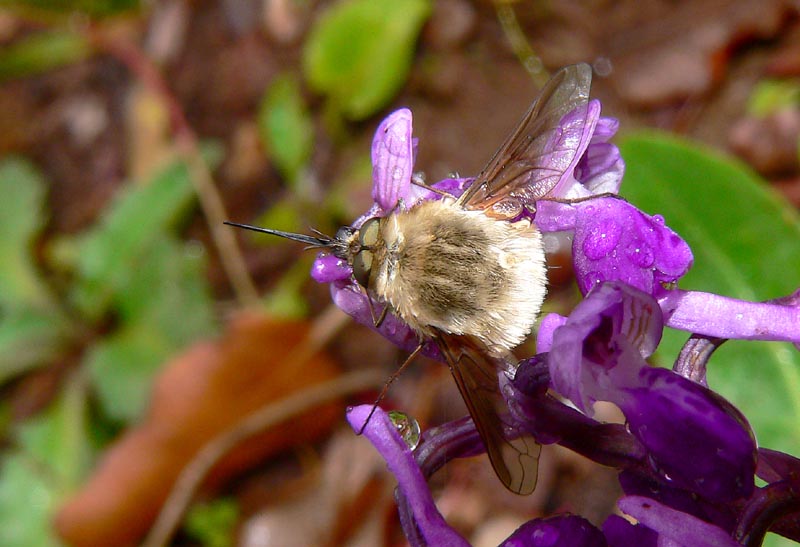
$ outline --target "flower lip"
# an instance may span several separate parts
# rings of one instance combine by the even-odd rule
[[[398,432],[388,415],[381,408],[374,408],[374,414],[372,405],[362,405],[348,409],[347,418],[353,430],[357,432],[363,429],[363,433],[379,452],[398,481],[398,487],[410,502],[415,522],[428,544],[433,545],[446,545],[456,547],[470,547],[466,540],[448,525],[436,507],[424,477],[415,460],[413,453]]]

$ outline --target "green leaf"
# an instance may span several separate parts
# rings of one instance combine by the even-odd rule
[[[37,271],[33,255],[34,239],[44,224],[44,204],[45,184],[40,175],[30,163],[18,158],[8,158],[0,161],[0,194],[3,198],[0,202],[0,383],[29,369],[47,362],[59,353],[70,336],[71,327],[58,308],[48,288]]]
[[[19,158],[8,158],[0,161],[0,194],[3,198],[0,202],[0,308],[32,306],[46,309],[52,307],[52,301],[45,286],[37,272],[32,259],[33,241],[45,222],[44,211],[45,183],[41,176],[29,162]]]
[[[233,541],[235,526],[239,517],[239,508],[235,499],[223,498],[207,503],[197,504],[192,507],[187,515],[185,526],[188,535],[197,540],[205,547],[229,547],[233,545]]]
[[[109,16],[126,12],[140,8],[140,0],[5,0],[4,4],[10,8],[22,11],[28,10],[43,11],[58,13],[68,16],[73,16],[79,13],[95,17]]]
[[[759,82],[752,91],[748,101],[747,108],[748,112],[756,116],[764,117],[783,109],[796,108],[800,105],[800,81],[796,80],[771,80],[767,79]]]
[[[43,412],[23,424],[17,435],[19,449],[35,461],[43,470],[47,470],[49,478],[62,492],[70,492],[78,486],[90,468],[92,452],[88,434],[88,420],[87,385],[82,373],[77,373],[68,379],[62,392],[53,404]]]
[[[258,128],[267,152],[273,159],[277,168],[288,183],[296,190],[296,185],[311,156],[313,144],[314,132],[313,122],[302,98],[301,90],[295,78],[290,75],[284,75],[274,81],[262,99],[258,115]]]
[[[406,80],[414,51],[416,40],[424,22],[430,13],[431,7],[428,0],[345,0],[336,3],[314,24],[304,51],[304,70],[307,80],[316,91],[328,95],[334,108],[350,119],[361,120],[373,114],[387,104]]]
[[[0,51],[0,81],[41,73],[57,67],[72,63],[87,57],[90,52],[90,48],[85,37],[77,33],[57,30],[37,33],[16,42]]]
[[[169,358],[193,341],[214,332],[215,328],[212,299],[205,278],[205,260],[200,247],[190,244],[184,246],[172,238],[165,237],[153,242],[146,255],[147,259],[134,268],[119,301],[120,328],[93,348],[89,353],[85,363],[105,414],[116,422],[128,422],[140,416],[146,406],[153,378]]]
[[[304,318],[308,313],[308,306],[303,290],[309,278],[308,274],[314,257],[308,253],[305,257],[295,262],[289,270],[284,274],[275,287],[268,293],[264,299],[265,308],[269,315],[289,320]]]
[[[5,457],[0,466],[0,544],[11,547],[39,546],[44,547],[55,547],[61,545],[56,539],[50,525],[52,514],[60,498],[58,490],[49,482],[47,477],[42,475],[36,465],[22,454],[14,453]]]
[[[86,395],[83,382],[75,376],[67,383],[66,390],[52,406],[42,414],[22,425],[19,431],[17,446],[5,456],[0,467],[0,545],[14,547],[40,546],[48,547],[60,545],[53,532],[51,524],[53,513],[61,499],[74,488],[87,471],[91,455],[86,423]]]
[[[695,265],[681,282],[682,289],[711,292],[752,301],[766,300],[789,294],[800,285],[800,219],[797,213],[756,175],[739,163],[720,154],[700,149],[697,145],[661,134],[644,133],[627,136],[620,145],[627,167],[621,194],[647,213],[664,215],[668,225],[684,237],[694,251]],[[755,429],[760,445],[796,454],[800,452],[800,352],[786,343],[729,341],[716,352],[709,363],[709,384],[743,411]],[[658,351],[662,364],[670,366],[688,334],[668,329]]]
[[[48,363],[58,356],[69,339],[71,330],[69,324],[61,317],[51,311],[44,311],[29,307],[10,310],[0,320],[0,384],[15,376],[35,367]]]
[[[183,215],[194,201],[194,194],[186,166],[182,163],[175,163],[162,171],[144,184],[130,185],[124,189],[98,224],[86,233],[76,238],[61,241],[58,253],[62,260],[74,258],[77,277],[76,286],[72,295],[74,303],[87,318],[96,320],[104,314],[115,300],[121,297],[131,277],[148,259],[147,255],[154,241],[164,237]]]
[[[130,327],[122,329],[96,345],[89,353],[84,363],[88,370],[104,414],[116,423],[128,423],[141,416],[147,404],[151,382],[170,352],[163,338],[157,330],[145,327],[138,328]]]

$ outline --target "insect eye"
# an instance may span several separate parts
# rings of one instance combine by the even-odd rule
[[[380,218],[376,217],[373,217],[364,222],[360,229],[359,240],[362,248],[372,248],[378,243],[380,226]]]
[[[335,239],[338,241],[347,242],[352,235],[356,231],[352,227],[348,226],[340,227],[336,234]]]
[[[358,252],[353,259],[352,268],[353,274],[356,280],[362,287],[367,288],[370,276],[373,260],[373,253],[367,250],[363,250]]]

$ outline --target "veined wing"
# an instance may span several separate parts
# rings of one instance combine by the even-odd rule
[[[562,68],[545,85],[514,131],[502,145],[466,191],[459,197],[458,202],[463,208],[484,210],[493,207],[499,202],[509,200],[522,204],[530,204],[547,195],[557,184],[566,170],[570,167],[583,143],[588,111],[587,107],[593,69],[587,64],[578,64]],[[574,113],[568,120],[563,120],[568,113]],[[562,126],[562,121],[569,122]]]
[[[508,365],[503,359],[491,356],[485,346],[478,340],[472,337],[438,332],[434,338],[447,361],[457,385],[486,448],[491,463],[499,479],[512,492],[523,495],[530,494],[535,488],[538,475],[538,463],[541,447],[530,434],[520,429],[510,420],[508,406],[500,391],[497,374]]]

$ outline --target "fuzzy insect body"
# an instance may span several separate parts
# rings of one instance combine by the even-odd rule
[[[433,336],[436,330],[450,334],[474,336],[494,353],[500,355],[520,344],[531,332],[545,296],[546,270],[540,231],[526,219],[513,223],[491,218],[481,212],[463,209],[451,198],[434,201],[425,201],[410,210],[393,213],[380,221],[378,238],[373,251],[375,258],[368,288],[389,304],[409,326],[426,338]]]

